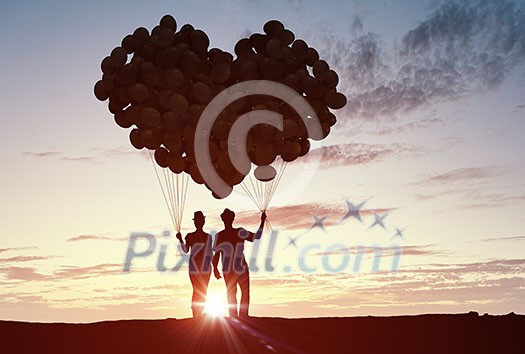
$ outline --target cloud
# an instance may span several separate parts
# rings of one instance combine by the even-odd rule
[[[312,227],[314,220],[313,216],[322,217],[327,216],[323,223],[325,227],[338,225],[347,210],[344,203],[320,203],[313,202],[284,206],[280,206],[272,207],[268,214],[268,219],[271,223],[273,227],[277,227],[281,226],[287,230],[307,230]],[[259,212],[247,211],[237,213],[235,222],[239,225],[252,225],[260,216]],[[373,209],[361,209],[361,217],[373,215],[375,213],[381,214],[395,210],[395,208],[377,208]]]
[[[31,246],[27,246],[25,247],[14,247],[4,248],[0,248],[0,253],[11,251],[25,250],[30,249],[35,249],[38,247]]]
[[[350,273],[295,275],[301,281],[287,288],[287,279],[275,278],[275,282],[269,282],[273,296],[281,301],[265,304],[264,313],[284,313],[288,316],[301,316],[301,310],[308,308],[311,313],[318,313],[323,316],[341,316],[342,314],[361,315],[379,314],[383,315],[440,312],[461,312],[475,310],[480,312],[507,313],[511,311],[519,313],[525,311],[522,300],[525,283],[525,259],[498,259],[486,261],[452,264],[427,264],[408,266],[401,266],[397,272],[382,271],[375,273]],[[290,294],[300,294],[295,297]]]
[[[14,256],[16,257],[4,258],[0,258],[0,263],[12,263],[25,262],[32,261],[45,260],[49,259],[56,258],[56,256]]]
[[[378,34],[364,31],[362,26],[352,26],[352,31],[343,37],[335,33],[327,33],[319,42],[329,44],[319,52],[343,78],[341,88],[347,95],[349,104],[345,110],[347,116],[368,119],[392,118],[426,104],[457,99],[466,94],[495,88],[500,85],[511,73],[525,62],[525,12],[523,3],[508,1],[481,1],[445,1],[424,20],[408,31],[389,49]]]
[[[100,240],[119,241],[126,240],[130,239],[128,237],[122,238],[113,238],[108,236],[96,235],[79,235],[77,236],[66,239],[68,240],[65,241],[69,242],[73,242],[89,240]]]
[[[35,268],[31,267],[4,267],[0,269],[0,272],[4,273],[5,277],[9,280],[15,280],[32,281],[43,280],[47,277],[36,272]]]
[[[56,151],[32,152],[23,152],[22,156],[29,158],[37,158],[52,159],[57,161],[80,162],[99,163],[109,159],[119,158],[140,157],[149,159],[149,154],[145,151],[138,151],[130,147],[121,148],[108,148],[110,149],[95,148],[91,149],[89,154],[76,156],[71,155],[67,155],[62,152]]]
[[[396,245],[397,246],[367,247],[346,247],[328,252],[323,252],[311,253],[315,256],[327,256],[339,254],[368,254],[383,253],[388,254],[398,252],[404,256],[440,256],[447,255],[449,252],[434,249],[436,245],[404,245],[400,246]]]
[[[450,184],[451,183],[472,183],[473,180],[484,180],[493,178],[501,175],[505,172],[501,167],[497,166],[485,166],[481,167],[472,167],[460,168],[456,169],[443,173],[435,175],[427,179],[424,183]]]
[[[40,158],[55,157],[62,155],[58,152],[54,151],[45,151],[43,152],[26,152],[22,153],[23,156]]]
[[[473,242],[492,242],[511,241],[525,241],[525,236],[509,236],[505,237],[499,237],[480,239],[482,240],[470,241]]]
[[[348,143],[326,146],[311,150],[306,156],[297,160],[299,162],[310,163],[314,161],[319,161],[325,167],[335,167],[361,165],[379,161],[391,157],[397,157],[409,153],[413,154],[417,152],[416,148],[399,144],[386,145],[378,144],[369,144]]]
[[[101,276],[110,275],[122,274],[122,264],[100,264],[96,265],[83,267],[73,266],[62,266],[61,269],[53,273],[53,278],[60,280],[82,279]]]
[[[123,273],[122,269],[123,265],[121,264],[111,264],[108,263],[89,266],[71,266],[63,265],[57,270],[50,274],[44,275],[37,272],[36,268],[30,267],[6,267],[0,268],[0,273],[3,273],[7,279],[12,280],[39,281],[52,281],[69,280],[84,279],[112,275],[119,275]],[[134,272],[140,272],[140,269],[134,269]]]

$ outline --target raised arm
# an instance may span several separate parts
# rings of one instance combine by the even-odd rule
[[[217,247],[218,242],[219,234],[217,234],[214,242],[213,249],[214,254],[212,260],[213,269],[214,275],[216,278],[216,279],[220,279],[221,277],[220,273],[218,269],[218,265],[221,252],[221,250],[218,250]]]
[[[254,236],[254,239],[260,239],[261,236],[264,228],[264,224],[267,216],[266,215],[265,211],[263,211],[261,215],[261,219],[259,227],[257,231]]]
[[[184,253],[188,253],[189,249],[188,245],[183,242],[182,236],[180,232],[179,231],[176,235],[177,239],[178,239],[182,249]]]

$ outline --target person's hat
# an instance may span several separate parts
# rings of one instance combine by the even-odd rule
[[[221,215],[221,218],[228,217],[234,218],[235,217],[235,213],[231,210],[227,208],[225,208]]]
[[[205,219],[205,217],[202,211],[198,211],[194,212],[194,215],[193,220],[198,219]]]

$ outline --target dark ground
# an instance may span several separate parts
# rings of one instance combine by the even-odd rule
[[[98,354],[137,353],[145,354],[156,353],[357,353],[499,353],[504,354],[525,353],[525,316],[511,314],[503,316],[478,316],[475,312],[469,314],[384,317],[330,318],[286,319],[282,318],[251,318],[243,322],[209,318],[198,319],[134,320],[112,321],[87,324],[70,324],[54,323],[50,324],[0,321],[0,353],[6,354],[17,353],[64,353],[71,354],[94,353]]]

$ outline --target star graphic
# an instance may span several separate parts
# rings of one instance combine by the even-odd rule
[[[309,229],[312,229],[318,227],[324,231],[326,232],[325,228],[323,223],[327,217],[328,216],[318,217],[314,215],[313,214],[314,222]]]
[[[288,237],[288,239],[289,241],[287,246],[295,246],[293,247],[297,248],[296,242],[298,237],[292,238],[293,237]]]
[[[347,210],[346,214],[342,217],[341,222],[351,217],[353,217],[361,222],[362,222],[361,215],[360,213],[361,209],[366,202],[366,201],[359,203],[361,204],[355,205],[350,202],[351,201],[346,200]]]
[[[396,238],[400,237],[398,238],[404,239],[404,237],[403,232],[404,232],[406,228],[401,229],[397,228],[395,228],[395,233],[392,238]]]
[[[376,213],[373,214],[375,219],[373,223],[370,225],[368,229],[369,229],[375,226],[380,226],[384,229],[386,230],[386,228],[384,224],[384,219],[388,216],[388,212],[383,215],[382,216]]]

